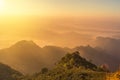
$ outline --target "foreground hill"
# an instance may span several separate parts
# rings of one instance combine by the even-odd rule
[[[15,70],[4,64],[0,63],[0,80],[16,80],[20,78],[21,76],[22,78],[22,74],[19,72]]]
[[[92,80],[90,79],[95,80],[105,80],[106,75],[105,74],[104,70],[103,69],[98,67],[80,56],[79,57],[79,52],[75,52],[71,54],[66,54],[64,57],[63,56],[61,60],[56,63],[55,68],[54,68],[50,70],[49,70],[46,68],[42,69],[41,72],[30,77],[26,77],[25,80]]]
[[[71,54],[67,54],[63,57],[62,58],[58,63],[57,66],[59,67],[68,68],[66,69],[79,68],[81,67],[92,70],[97,70],[97,66],[88,61],[84,58],[82,58],[79,54],[79,52],[75,52]]]

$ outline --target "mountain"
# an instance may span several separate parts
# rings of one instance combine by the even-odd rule
[[[25,74],[30,74],[40,71],[42,67],[49,67],[49,68],[53,66],[56,60],[60,59],[66,51],[65,52],[62,48],[53,46],[48,46],[41,48],[32,41],[29,41],[23,40],[21,41],[20,41],[13,45],[9,48],[4,49],[0,50],[0,62],[4,63],[11,66],[13,68]]]
[[[107,37],[97,37],[93,44],[94,46],[99,47],[104,50],[105,50],[110,54],[113,56],[118,57],[119,59],[120,53],[120,48],[119,50],[120,46],[120,39],[113,38]]]
[[[50,69],[54,67],[55,62],[61,59],[66,53],[70,52],[70,53],[75,51],[79,51],[81,56],[86,58],[87,60],[91,61],[95,64],[100,66],[101,65],[105,64],[109,66],[109,67],[112,71],[117,69],[118,68],[120,59],[118,57],[114,56],[109,52],[100,47],[94,47],[96,48],[89,46],[80,46],[70,49],[72,48],[63,48],[54,46],[50,46],[40,47],[32,41],[29,41],[23,40],[21,41],[20,41],[8,48],[2,49],[0,51],[0,62],[1,62],[10,66],[16,70],[17,70],[24,74],[32,74],[40,71],[42,69],[40,68],[48,67]]]
[[[4,64],[0,63],[0,80],[16,80],[23,76],[21,73],[15,70],[8,66]]]
[[[80,54],[81,56],[86,58],[86,59],[91,61],[95,64],[101,66],[99,65],[106,64],[109,66],[109,67],[111,71],[113,71],[117,70],[119,65],[119,60],[120,62],[119,58],[115,57],[112,57],[114,56],[104,50],[98,47],[94,48],[88,45],[89,46],[84,46],[76,47],[72,50],[77,51],[78,51],[82,54]]]
[[[46,68],[42,69],[41,72],[38,73],[34,75],[29,78],[24,79],[26,80],[97,80],[95,79],[99,80],[103,80],[107,79],[105,77],[105,73],[103,69],[98,67],[94,64],[88,61],[84,58],[79,55],[79,52],[75,52],[67,54],[58,61],[53,69],[49,70]]]
[[[0,51],[0,57],[1,55],[0,60],[1,62],[11,66],[13,68],[17,70],[23,72],[21,73],[26,73],[26,72],[30,73],[32,71],[38,71],[36,70],[39,66],[40,68],[41,63],[42,64],[44,63],[40,60],[37,59],[42,58],[42,55],[40,58],[39,53],[40,51],[41,53],[41,48],[31,41],[27,41],[23,40],[24,41],[21,41],[15,44],[9,48],[4,49]]]
[[[81,57],[79,52],[74,52],[71,54],[67,54],[63,57],[62,58],[58,63],[57,66],[60,66],[66,68],[67,67],[69,69],[76,68],[83,67],[87,69],[93,70],[97,70],[97,66],[88,61],[84,58]]]

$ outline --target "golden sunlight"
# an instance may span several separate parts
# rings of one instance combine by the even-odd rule
[[[6,5],[5,4],[4,0],[0,0],[0,11],[4,9],[2,8]]]

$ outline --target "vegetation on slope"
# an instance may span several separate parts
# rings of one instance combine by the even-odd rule
[[[83,58],[79,55],[79,52],[75,52],[71,54],[66,54],[65,57],[64,57],[58,62],[57,62],[55,66],[52,70],[48,70],[47,68],[43,68],[40,73],[34,74],[33,76],[29,76],[28,78],[28,76],[24,79],[21,80],[91,80],[89,79],[94,80],[105,80],[105,73],[103,69],[98,67],[90,62]]]
[[[0,80],[15,80],[20,79],[23,75],[17,71],[4,64],[0,63]]]

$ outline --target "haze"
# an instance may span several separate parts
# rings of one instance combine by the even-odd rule
[[[120,11],[119,9],[120,5],[120,1],[118,0],[64,0],[14,0],[0,0],[0,48],[3,48],[8,47],[16,42],[24,39],[27,40],[32,40],[34,41],[41,46],[48,45],[53,45],[65,47],[74,47],[80,45],[85,45],[89,44],[98,36],[119,38],[120,30],[119,31],[120,27],[119,28],[120,22]]]

